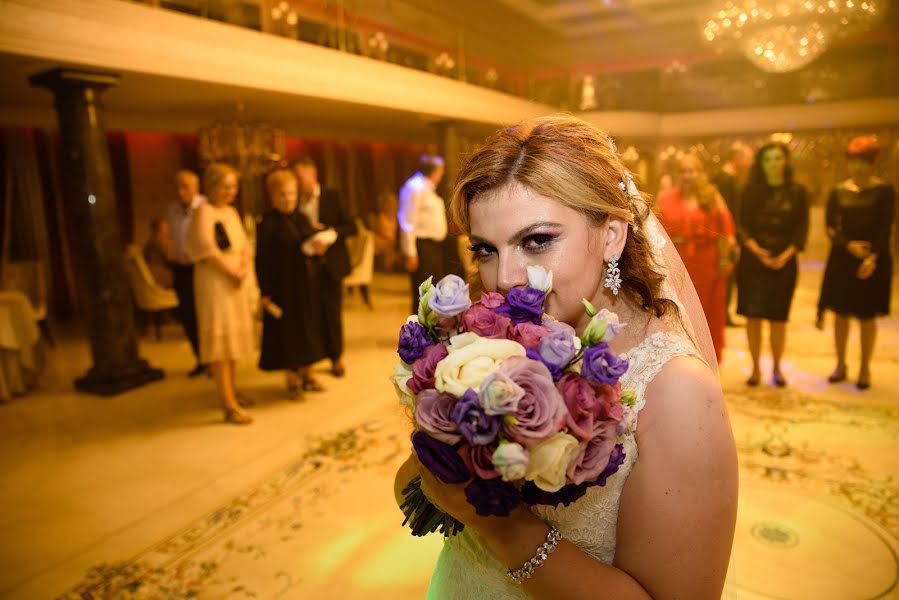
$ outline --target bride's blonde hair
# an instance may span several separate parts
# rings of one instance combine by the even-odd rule
[[[663,276],[653,259],[652,250],[643,225],[651,210],[647,198],[630,196],[626,190],[630,177],[607,134],[589,123],[569,115],[554,115],[528,120],[495,133],[465,161],[456,180],[450,207],[452,217],[463,231],[470,233],[469,206],[472,200],[513,183],[521,185],[586,215],[596,225],[603,224],[611,215],[629,223],[627,240],[619,262],[623,291],[642,308],[660,316],[676,305],[660,295]]]

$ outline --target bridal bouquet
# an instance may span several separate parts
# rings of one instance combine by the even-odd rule
[[[453,484],[467,483],[464,494],[480,516],[507,516],[518,504],[568,505],[584,495],[590,486],[603,486],[625,460],[620,438],[633,422],[634,391],[621,388],[620,378],[629,366],[607,346],[623,326],[616,315],[604,309],[598,312],[585,300],[583,306],[592,320],[579,337],[573,328],[545,314],[544,305],[553,276],[540,267],[528,267],[528,288],[511,290],[506,296],[488,291],[472,304],[467,283],[453,274],[433,285],[430,278],[421,285],[418,315],[411,316],[400,330],[398,353],[401,359],[392,378],[401,402],[411,408],[415,425],[412,441],[418,460],[442,482]],[[455,535],[463,525],[431,505],[421,490],[418,476],[403,491],[405,499],[402,508],[415,536],[439,530],[446,535]]]

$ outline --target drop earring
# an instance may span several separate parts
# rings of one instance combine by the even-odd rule
[[[610,289],[614,295],[618,296],[622,281],[620,275],[620,270],[618,266],[618,257],[613,255],[608,262],[606,272],[606,277],[604,283],[604,287]]]

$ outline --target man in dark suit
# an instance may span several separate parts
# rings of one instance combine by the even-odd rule
[[[315,242],[316,249],[321,258],[317,271],[318,277],[317,286],[322,296],[323,320],[326,326],[325,346],[332,365],[332,375],[342,377],[345,373],[345,368],[341,360],[343,349],[342,304],[342,280],[352,271],[345,238],[358,234],[355,222],[342,203],[339,193],[334,190],[322,190],[318,178],[317,167],[310,158],[302,158],[292,165],[300,184],[300,199],[297,210],[305,214],[314,227],[322,231],[333,230],[336,234]]]

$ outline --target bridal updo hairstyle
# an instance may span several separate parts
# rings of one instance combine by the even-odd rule
[[[629,223],[626,243],[619,261],[623,292],[640,307],[661,317],[669,308],[677,312],[674,302],[660,296],[664,277],[653,259],[651,247],[643,224],[651,212],[646,199],[631,199],[620,184],[627,181],[626,170],[606,133],[586,122],[568,115],[554,115],[527,120],[495,133],[467,158],[457,178],[451,202],[452,217],[463,231],[470,233],[469,204],[473,199],[511,184],[516,183],[584,214],[597,226],[602,225],[612,215]],[[596,269],[604,269],[604,264],[599,262]]]

